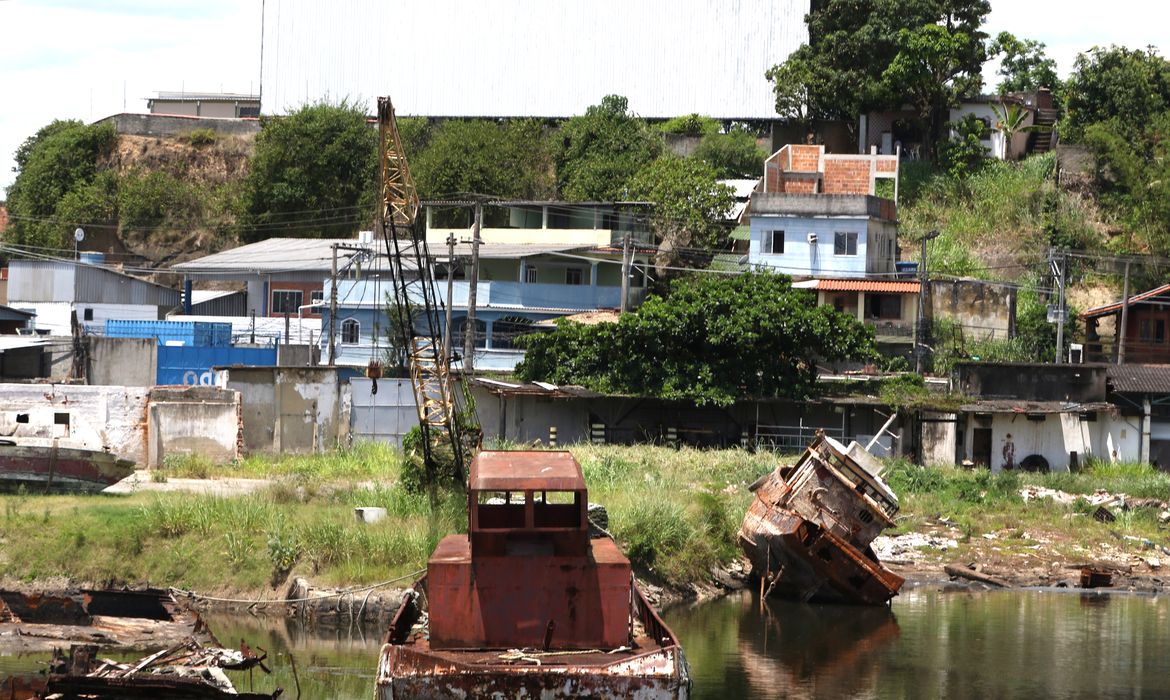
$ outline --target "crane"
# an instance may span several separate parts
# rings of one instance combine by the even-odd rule
[[[451,383],[450,349],[444,346],[439,331],[439,314],[442,303],[437,294],[433,270],[424,232],[418,222],[419,200],[399,134],[393,105],[389,97],[379,97],[378,102],[379,151],[380,158],[378,227],[384,240],[393,278],[392,327],[407,355],[408,368],[419,417],[424,463],[429,484],[437,483],[439,465],[438,456],[444,446],[449,446],[453,457],[454,482],[461,485],[465,483],[466,440],[460,425],[458,400]]]

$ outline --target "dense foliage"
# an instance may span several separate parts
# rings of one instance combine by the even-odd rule
[[[1031,92],[1043,88],[1049,88],[1055,94],[1059,94],[1063,84],[1057,75],[1055,61],[1047,56],[1045,52],[1046,45],[1040,41],[1018,38],[1008,32],[1001,32],[996,37],[989,53],[1000,55],[1000,66],[997,72],[1000,77],[1000,82],[997,88],[1000,94],[1011,92]]]
[[[527,352],[516,373],[522,378],[564,384],[579,384],[601,391],[694,400],[699,403],[727,405],[742,397],[783,397],[801,399],[812,395],[819,361],[871,360],[875,355],[874,333],[851,316],[817,304],[810,293],[793,289],[788,277],[769,273],[750,273],[726,277],[711,275],[678,279],[667,296],[650,298],[635,312],[623,315],[619,321],[589,326],[561,320],[554,332],[524,337]]]
[[[609,94],[600,104],[589,107],[585,114],[566,120],[560,131],[561,147],[555,157],[560,198],[567,201],[614,201],[622,198],[626,185],[636,173],[662,153],[664,146],[661,135],[656,133],[642,120],[628,111],[628,100],[624,97]]]
[[[770,155],[759,146],[756,133],[745,127],[735,126],[725,132],[705,135],[701,140],[693,155],[711,165],[718,178],[758,178],[762,173],[764,160]]]
[[[556,195],[551,142],[542,123],[535,120],[514,120],[502,122],[487,120],[447,120],[432,129],[425,146],[412,151],[409,143],[419,141],[414,132],[403,139],[420,197],[438,199],[468,193],[491,195],[507,199],[552,199]]]
[[[1066,115],[1061,124],[1061,134],[1066,140],[1079,141],[1090,125],[1114,119],[1136,129],[1153,117],[1170,109],[1170,61],[1159,55],[1155,49],[1133,50],[1122,47],[1112,46],[1107,48],[1096,47],[1078,56],[1066,87]]]
[[[716,173],[710,165],[696,158],[682,158],[666,156],[652,162],[642,168],[630,181],[627,197],[631,200],[653,202],[652,224],[658,240],[667,242],[674,247],[694,247],[711,248],[719,244],[726,235],[726,227],[721,223],[734,203],[734,192],[730,187],[716,182]]]
[[[99,162],[108,155],[117,138],[112,124],[88,126],[78,121],[54,121],[26,140],[15,154],[17,177],[6,193],[11,224],[6,236],[13,242],[32,246],[72,247],[72,231],[80,225],[88,229],[110,226],[116,220],[115,183],[99,175]]]
[[[305,106],[284,117],[264,119],[251,161],[249,174],[243,185],[244,239],[251,241],[276,236],[306,236],[351,235],[358,227],[371,225],[377,180],[377,131],[370,126],[362,109],[344,102],[336,106],[322,102]]]

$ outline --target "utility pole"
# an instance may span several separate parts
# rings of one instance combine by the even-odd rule
[[[1119,327],[1116,329],[1115,334],[1118,340],[1118,350],[1116,360],[1116,364],[1121,365],[1125,362],[1126,336],[1130,291],[1130,262],[1128,259],[1125,263],[1122,307]]]
[[[328,344],[328,364],[332,367],[335,363],[336,318],[337,312],[337,288],[338,266],[338,246],[336,243],[331,246],[332,250],[330,303],[329,335]]]
[[[1059,252],[1053,260],[1053,269],[1056,276],[1058,287],[1057,316],[1057,334],[1055,354],[1055,360],[1057,364],[1061,363],[1063,355],[1065,316],[1065,283],[1067,263],[1063,252]]]
[[[453,354],[451,344],[452,309],[453,299],[453,278],[455,262],[454,251],[456,240],[453,232],[447,237],[448,255],[447,280],[447,289],[445,305],[445,321],[443,337],[443,352],[447,354],[448,364]]]
[[[476,339],[476,322],[475,317],[477,297],[477,289],[479,273],[479,248],[481,241],[480,235],[482,211],[482,201],[476,199],[472,232],[472,244],[471,267],[469,279],[468,306],[465,329],[463,367],[464,376],[469,376],[474,368],[473,354],[475,349]]]
[[[623,249],[621,287],[621,293],[620,312],[623,314],[628,311],[629,303],[629,283],[632,253],[631,255],[631,236],[628,232],[624,237],[623,242]]]
[[[927,271],[927,243],[940,235],[936,229],[924,234],[921,240],[921,251],[919,263],[919,279],[920,285],[916,323],[915,364],[915,370],[917,374],[923,375],[925,346],[927,337],[925,315],[925,300],[929,283]]]

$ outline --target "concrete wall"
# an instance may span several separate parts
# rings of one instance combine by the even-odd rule
[[[993,472],[1002,471],[1004,466],[1003,448],[1010,438],[1014,446],[1015,462],[1017,466],[1030,455],[1041,455],[1048,463],[1051,471],[1069,471],[1070,452],[1076,452],[1079,464],[1083,465],[1087,458],[1092,457],[1108,460],[1136,461],[1140,459],[1140,428],[1129,424],[1124,418],[1103,411],[1090,414],[1094,419],[1088,420],[1077,412],[1041,414],[1043,420],[1030,419],[1027,415],[1016,413],[997,413],[990,416],[990,427],[992,431],[991,468]],[[964,435],[964,447],[962,454],[968,459],[972,458],[974,428],[987,426],[977,425],[975,420],[968,420]]]
[[[219,369],[217,380],[219,386],[240,392],[241,402],[243,447],[246,452],[302,453],[329,450],[348,439],[349,416],[342,409],[350,403],[343,393],[348,387],[341,384],[336,367],[231,367]]]
[[[155,386],[157,367],[157,341],[152,338],[127,338],[96,336],[88,336],[86,340],[89,346],[86,373],[87,383],[94,385],[115,385],[145,387]]]
[[[197,129],[213,129],[217,134],[230,135],[251,135],[260,131],[260,123],[256,119],[221,119],[180,116],[123,113],[108,117],[97,123],[112,122],[119,134],[162,137],[171,137],[185,134]]]
[[[956,461],[956,451],[958,435],[957,430],[957,414],[951,413],[923,412],[920,427],[921,433],[922,461],[925,466],[940,465],[953,465]]]
[[[58,384],[0,384],[0,436],[15,439],[26,444],[51,444],[53,438],[60,438],[60,446],[109,451],[120,457],[144,464],[146,455],[146,410],[148,389],[137,387],[69,385]]]
[[[219,463],[229,462],[239,457],[240,395],[236,392],[213,387],[199,387],[183,389],[161,388],[151,391],[148,406],[148,467],[153,468],[163,465],[167,456],[174,454],[198,454]]]
[[[989,398],[1009,398],[1034,401],[1100,402],[1105,400],[1107,365],[1082,364],[981,363],[975,362],[957,363],[955,370],[958,390],[967,396]]]
[[[965,340],[995,339],[1000,340],[1009,338],[1015,322],[1017,297],[1015,288],[999,285],[992,285],[979,280],[938,280],[930,282],[929,311],[932,319],[948,319],[961,324]]]

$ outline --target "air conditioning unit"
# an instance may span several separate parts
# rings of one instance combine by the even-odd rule
[[[806,234],[807,238],[807,242],[810,244],[814,244],[818,241],[816,232],[810,232]]]
[[[1080,364],[1084,362],[1084,353],[1083,344],[1077,343],[1070,343],[1068,351],[1068,362],[1072,364]]]

